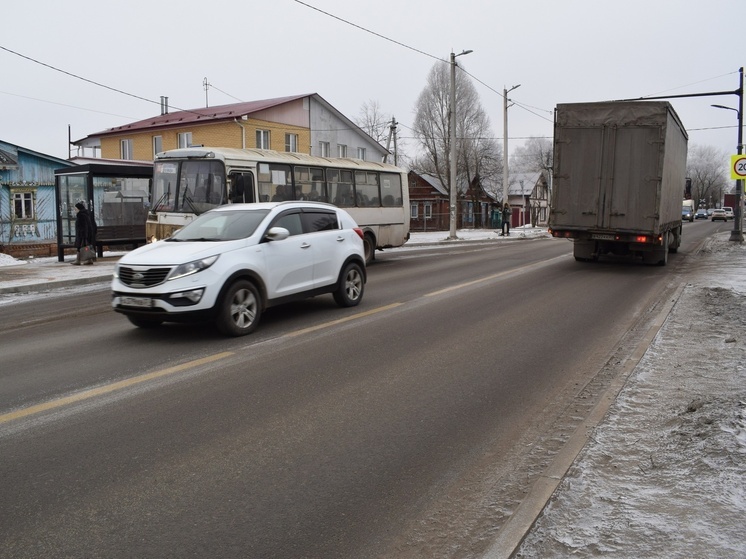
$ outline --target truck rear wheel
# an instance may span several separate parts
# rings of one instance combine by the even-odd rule
[[[598,255],[596,251],[596,243],[593,241],[579,241],[575,240],[573,244],[573,252],[575,261],[588,262],[598,261]]]

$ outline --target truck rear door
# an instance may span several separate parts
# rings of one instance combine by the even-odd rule
[[[659,171],[661,167],[662,149],[662,141],[659,127],[626,127],[624,128],[609,128],[607,146],[609,150],[609,165],[605,167],[607,173],[603,178],[602,227],[614,230],[631,231],[654,231],[659,217],[658,202],[661,178]]]
[[[599,127],[593,128],[560,128],[556,129],[555,170],[555,182],[552,227],[557,228],[567,227],[581,229],[598,227],[600,222],[601,204],[601,186],[603,158],[603,129]]]

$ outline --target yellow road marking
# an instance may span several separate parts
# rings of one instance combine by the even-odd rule
[[[117,382],[104,386],[84,391],[70,396],[31,406],[6,414],[0,415],[0,424],[46,411],[51,410],[119,390],[151,380],[170,375],[188,369],[216,361],[231,356],[234,352],[223,352],[217,354],[164,369]]]
[[[319,330],[332,326],[340,324],[360,318],[376,314],[403,305],[403,303],[394,303],[373,309],[347,317],[303,329],[288,333],[284,337],[293,337]]]

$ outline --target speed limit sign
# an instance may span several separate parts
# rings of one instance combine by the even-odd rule
[[[731,155],[731,178],[734,180],[742,180],[746,178],[746,155]]]

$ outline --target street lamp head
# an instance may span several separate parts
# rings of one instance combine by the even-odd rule
[[[740,112],[737,109],[723,105],[715,104],[710,105],[715,108],[719,108],[723,109],[730,110],[737,112],[740,116]]]
[[[464,50],[458,55],[457,56],[465,55],[469,54],[473,52],[473,50]]]

